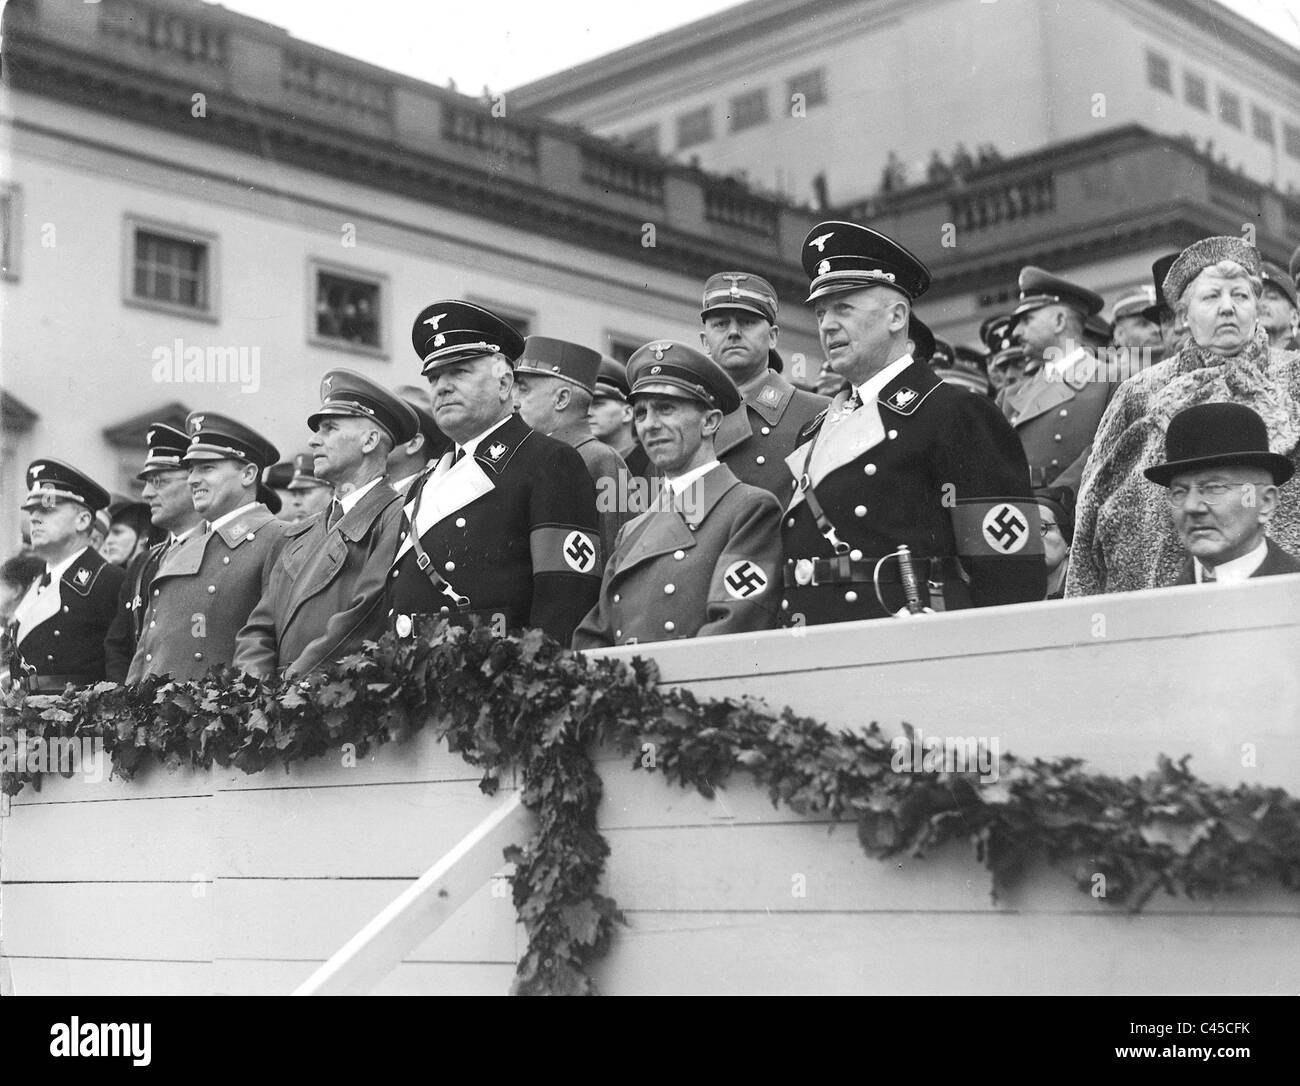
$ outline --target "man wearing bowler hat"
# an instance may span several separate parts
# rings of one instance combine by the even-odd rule
[[[594,388],[588,419],[593,437],[609,446],[622,457],[630,473],[636,478],[649,480],[654,473],[647,454],[636,439],[628,397],[630,389],[624,364],[608,356],[602,356]]]
[[[1207,403],[1188,408],[1173,416],[1165,436],[1166,461],[1144,470],[1145,477],[1166,489],[1174,527],[1189,555],[1173,585],[1236,583],[1251,578],[1300,572],[1300,560],[1266,537],[1266,528],[1278,505],[1278,489],[1292,477],[1294,467],[1287,456],[1270,452],[1267,427],[1260,416],[1248,406],[1231,403]]]
[[[1046,593],[1043,549],[1023,449],[1006,419],[992,402],[941,380],[929,367],[912,359],[907,347],[910,306],[930,285],[930,271],[912,253],[881,233],[844,221],[819,223],[804,241],[802,255],[822,346],[834,370],[850,383],[806,429],[787,463],[798,484],[783,520],[785,623],[799,625],[877,618],[917,606],[934,610],[1038,600]],[[918,582],[914,601],[900,561],[879,561],[907,546]],[[878,572],[883,605],[873,586]]]
[[[623,528],[605,570],[599,599],[574,635],[574,648],[581,649],[768,629],[778,625],[780,590],[780,503],[767,489],[742,482],[715,454],[714,439],[725,417],[741,407],[741,394],[727,372],[714,360],[679,342],[659,341],[643,346],[629,359],[629,378],[638,434],[661,475],[663,488],[654,506]]]
[[[418,631],[421,617],[440,615],[458,623],[489,622],[497,629],[540,628],[565,646],[598,595],[601,563],[594,484],[579,453],[564,443],[531,430],[513,411],[514,364],[524,351],[524,338],[498,315],[467,301],[445,300],[426,306],[413,323],[412,342],[432,391],[435,422],[454,445],[410,487],[398,549],[389,576],[385,608],[399,636]]]
[[[88,544],[95,513],[109,505],[109,494],[78,469],[55,459],[37,459],[27,469],[28,494],[22,506],[29,516],[32,548],[44,562],[44,570],[19,601],[5,634],[12,652],[9,679],[24,684],[30,692],[60,693],[69,682],[79,686],[105,680],[104,639],[114,615],[125,570],[108,562]]]
[[[541,336],[529,336],[515,366],[514,399],[520,418],[536,431],[568,444],[579,452],[594,483],[603,557],[610,553],[619,530],[639,509],[633,509],[631,475],[622,457],[610,447],[593,436],[588,419],[601,360],[599,352],[572,342]]]
[[[330,505],[286,531],[284,546],[271,573],[268,586],[239,633],[233,667],[259,677],[269,677],[282,666],[290,678],[301,676],[319,665],[333,661],[382,634],[386,618],[380,607],[389,565],[400,531],[401,499],[385,479],[389,452],[418,434],[418,420],[413,410],[399,397],[359,373],[336,368],[322,378],[319,410],[308,418],[315,475],[334,489]]]
[[[1000,405],[1023,444],[1033,486],[1068,486],[1077,491],[1098,425],[1115,387],[1095,353],[1085,347],[1087,321],[1098,314],[1104,303],[1097,293],[1030,265],[1019,276],[1020,301],[1012,314],[1012,334],[1026,352],[1025,379],[999,397]]]
[[[137,477],[143,482],[142,500],[148,504],[152,526],[167,537],[138,557],[128,569],[119,598],[118,608],[105,640],[106,676],[110,681],[123,682],[128,672],[142,629],[149,592],[163,556],[201,527],[204,518],[194,509],[188,481],[189,470],[182,460],[189,446],[189,438],[184,432],[163,423],[153,423],[146,432],[146,459]]]
[[[205,519],[199,529],[163,556],[148,592],[141,633],[126,681],[135,682],[152,675],[169,675],[176,680],[199,679],[212,665],[229,665],[235,656],[236,638],[265,589],[288,527],[260,500],[262,472],[279,459],[276,448],[250,428],[230,418],[210,412],[192,412],[185,421],[190,440],[183,458],[194,508]]]
[[[726,272],[713,275],[705,282],[701,314],[703,327],[699,337],[706,353],[722,367],[741,391],[743,403],[724,418],[715,439],[716,456],[742,481],[766,488],[784,502],[790,497],[791,481],[783,463],[800,431],[829,401],[824,397],[798,389],[782,376],[776,348],[779,334],[777,294],[769,281],[752,273]]]

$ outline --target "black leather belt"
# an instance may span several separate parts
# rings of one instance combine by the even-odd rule
[[[87,686],[102,680],[88,675],[45,675],[37,674],[26,677],[23,681],[29,693],[62,693],[69,683],[77,687]]]
[[[783,573],[784,587],[788,589],[817,586],[851,584],[872,584],[879,557],[853,559],[844,555],[832,558],[789,559],[785,562]],[[916,573],[922,579],[938,580],[956,578],[960,576],[955,558],[916,558]],[[887,562],[881,567],[879,579],[882,584],[901,584],[900,573],[897,562]]]

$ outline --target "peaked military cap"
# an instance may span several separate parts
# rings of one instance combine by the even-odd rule
[[[1297,288],[1295,279],[1286,273],[1278,266],[1266,261],[1263,265],[1263,281],[1267,284],[1271,284],[1283,293],[1290,301],[1293,306],[1297,306]]]
[[[940,347],[949,349],[952,355],[945,361],[941,361],[941,352],[937,349],[935,358],[931,364],[937,376],[949,383],[960,385],[976,392],[987,395],[989,388],[985,358],[975,350],[962,346],[951,347],[942,341],[937,341]]]
[[[1300,280],[1300,245],[1298,245],[1291,255],[1289,261],[1288,270],[1293,279]]]
[[[904,247],[885,235],[869,228],[842,221],[827,221],[816,225],[803,242],[801,251],[803,268],[811,281],[807,303],[830,294],[876,286],[892,287],[913,301],[923,295],[931,283],[931,273],[922,261]]]
[[[1262,277],[1263,267],[1258,249],[1235,235],[1221,235],[1200,239],[1182,251],[1169,268],[1163,283],[1163,295],[1171,309],[1175,307],[1184,292],[1203,270],[1226,260],[1236,261],[1250,276]]]
[[[184,466],[182,461],[189,444],[189,438],[184,432],[164,423],[152,423],[146,432],[146,458],[143,466],[136,479],[143,479],[153,471],[178,469]]]
[[[322,419],[328,417],[357,417],[370,419],[385,429],[396,444],[403,444],[419,433],[419,421],[414,412],[402,399],[379,384],[360,374],[346,369],[335,369],[325,373],[320,386],[321,408],[307,419],[308,427],[317,432]]]
[[[631,386],[630,399],[634,401],[638,396],[656,394],[697,401],[728,414],[740,406],[742,399],[738,388],[723,368],[702,352],[677,341],[657,341],[639,348],[628,361],[628,376]]]
[[[314,476],[314,454],[310,452],[296,454],[293,459],[293,474],[285,489],[298,490],[333,486],[328,481]]]
[[[995,353],[989,359],[988,368],[992,370],[996,369],[1000,370],[1013,365],[1022,365],[1027,364],[1027,357],[1023,347],[1018,344],[1013,344]]]
[[[1004,314],[988,318],[980,325],[979,336],[990,355],[994,355],[1013,346],[1015,341],[1010,333],[1014,322],[1010,316]]]
[[[914,313],[909,313],[908,337],[913,343],[913,348],[912,356],[915,361],[926,363],[933,357],[936,349],[936,340],[930,328]]]
[[[1136,316],[1145,316],[1146,310],[1154,306],[1156,299],[1155,293],[1151,286],[1144,284],[1125,294],[1116,300],[1112,309],[1112,322],[1116,323],[1125,318]]]
[[[433,303],[422,310],[415,320],[412,331],[413,346],[423,365],[422,372],[425,376],[450,364],[488,354],[500,353],[513,364],[524,350],[524,338],[507,321],[483,307],[467,301],[453,299]]]
[[[1018,280],[1020,295],[1019,302],[1012,314],[1013,319],[1017,319],[1030,312],[1049,305],[1059,304],[1076,311],[1086,318],[1100,312],[1104,305],[1104,300],[1093,291],[1034,266],[1026,266],[1021,270]]]
[[[31,462],[27,470],[26,479],[29,492],[22,505],[23,509],[50,507],[58,500],[71,501],[81,504],[92,513],[107,509],[111,499],[110,494],[81,471],[62,461],[50,458],[41,458]]]
[[[594,393],[602,358],[598,351],[572,342],[543,336],[529,336],[525,341],[523,351],[515,365],[516,371],[561,379]]]
[[[775,289],[766,279],[749,273],[728,272],[714,274],[706,282],[704,289],[701,316],[702,321],[715,309],[738,309],[758,315],[776,325],[779,306]]]
[[[615,399],[626,402],[630,391],[626,365],[608,356],[602,356],[595,384],[594,397]]]
[[[1172,315],[1172,307],[1166,303],[1163,291],[1164,281],[1171,267],[1178,258],[1179,254],[1175,252],[1163,255],[1152,264],[1153,287],[1156,299],[1152,305],[1143,311],[1143,315],[1153,322],[1158,324],[1163,316]]]
[[[1270,451],[1268,429],[1261,416],[1246,405],[1227,402],[1197,404],[1175,414],[1168,424],[1165,441],[1166,461],[1144,469],[1144,476],[1157,484],[1168,487],[1177,474],[1224,465],[1240,465],[1260,468],[1270,473],[1276,485],[1282,485],[1292,477],[1294,467],[1287,456]]]
[[[287,489],[294,474],[294,464],[288,460],[270,466],[264,471],[263,481],[266,486],[273,489]]]
[[[223,459],[236,459],[251,463],[263,470],[278,459],[278,449],[250,428],[226,416],[210,412],[193,412],[186,418],[186,428],[189,435],[189,443],[183,459],[187,461]]]
[[[426,456],[441,455],[450,444],[449,440],[437,425],[432,413],[430,399],[427,386],[422,389],[415,386],[403,386],[396,392],[412,410],[417,418],[419,433],[424,436]]]
[[[1084,326],[1084,341],[1090,341],[1097,346],[1105,346],[1110,343],[1113,330],[1112,326],[1099,312],[1086,316]]]

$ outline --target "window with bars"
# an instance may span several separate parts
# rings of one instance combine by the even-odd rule
[[[132,295],[136,300],[207,313],[212,310],[209,275],[209,245],[205,242],[159,232],[149,228],[135,227],[134,234],[132,277]]]
[[[732,99],[730,105],[730,127],[733,132],[738,131],[764,123],[769,120],[767,89],[758,89],[738,96]]]
[[[622,363],[626,364],[634,352],[648,340],[640,340],[616,333],[608,333],[608,352],[609,356]]]
[[[1271,144],[1275,142],[1273,117],[1270,113],[1256,106],[1251,106],[1252,129],[1253,135],[1264,142]]]
[[[1184,72],[1184,98],[1187,103],[1197,109],[1208,112],[1208,90],[1206,82],[1202,77],[1190,72]]]
[[[1156,52],[1148,50],[1146,56],[1148,82],[1152,86],[1165,92],[1172,93],[1173,88],[1170,62],[1168,58]]]
[[[1283,145],[1286,153],[1290,156],[1300,160],[1300,127],[1289,124],[1283,124]]]
[[[330,270],[315,269],[314,331],[319,339],[339,345],[350,345],[378,350],[382,348],[382,322],[381,318],[382,284],[378,278],[360,277]]]
[[[713,129],[711,107],[704,106],[678,116],[677,121],[677,148],[681,149],[710,140],[713,136]]]
[[[651,124],[628,132],[624,138],[629,147],[644,153],[653,154],[659,153],[660,128],[659,124]]]
[[[801,95],[804,106],[809,107],[826,103],[827,95],[824,69],[815,69],[792,77],[787,83],[787,98],[793,100],[795,95]]]
[[[504,320],[518,332],[520,336],[526,338],[536,330],[537,313],[523,310],[486,297],[470,295],[468,300],[487,309]]]
[[[1218,96],[1218,105],[1219,119],[1225,123],[1237,128],[1242,128],[1242,120],[1241,101],[1239,97],[1231,92],[1220,89]]]

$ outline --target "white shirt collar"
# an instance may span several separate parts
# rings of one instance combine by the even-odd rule
[[[665,478],[664,483],[665,487],[675,496],[684,492],[697,480],[711,470],[719,465],[719,461],[715,458],[707,463],[689,471],[682,475],[675,478]]]
[[[513,415],[509,414],[472,439],[460,445],[453,445],[452,453],[454,457],[456,448],[463,450],[466,456],[474,456],[479,445],[484,439],[508,421]]]
[[[1260,543],[1248,553],[1238,558],[1214,567],[1215,584],[1238,583],[1248,579],[1263,563],[1267,556],[1267,539],[1261,539]],[[1203,583],[1203,572],[1205,568],[1199,559],[1195,559],[1196,583]]]
[[[912,364],[913,359],[910,353],[899,358],[871,377],[857,388],[861,400],[863,404],[873,403],[877,400],[882,389],[901,373],[905,369]]]
[[[409,475],[393,481],[389,484],[400,494],[410,485],[413,480],[419,476],[424,468]]]
[[[379,476],[373,479],[368,483],[344,496],[338,498],[344,515],[354,508],[363,496],[381,482],[383,477]]]
[[[210,522],[212,531],[215,532],[219,530],[227,524],[233,521],[255,507],[258,503],[254,501],[246,504],[226,514],[214,521]]]
[[[64,574],[89,548],[88,546],[73,553],[52,567],[47,564],[47,570],[51,579],[51,587],[57,585]]]

